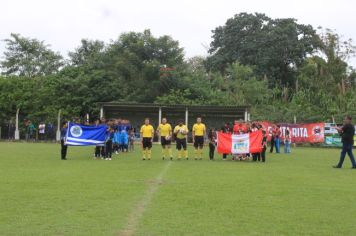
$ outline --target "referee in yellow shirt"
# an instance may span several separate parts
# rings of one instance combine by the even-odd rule
[[[176,136],[176,147],[178,151],[178,160],[180,160],[182,156],[182,151],[184,154],[184,159],[185,157],[187,161],[188,159],[187,142],[186,138],[189,131],[186,125],[184,125],[182,120],[180,120],[178,125],[176,127],[175,125],[174,131],[173,131]],[[183,152],[182,150],[183,147]]]
[[[151,158],[151,153],[152,143],[154,135],[154,129],[152,125],[150,125],[150,121],[148,117],[147,119],[146,117],[144,125],[141,126],[140,133],[142,140],[143,155],[142,160],[146,160],[146,157],[149,161]]]
[[[202,121],[201,117],[198,117],[197,119],[197,123],[196,123],[193,125],[192,134],[195,151],[195,160],[199,159],[202,160],[203,153],[204,139],[206,132],[206,128],[205,124],[202,123]]]
[[[173,158],[171,147],[172,128],[170,124],[168,123],[166,118],[162,118],[161,124],[158,126],[157,131],[157,136],[158,134],[161,138],[162,152],[162,159],[165,160],[167,154],[168,155],[169,155],[171,161]]]

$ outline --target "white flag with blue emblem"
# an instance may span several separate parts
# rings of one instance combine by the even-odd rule
[[[69,146],[82,146],[101,145],[105,144],[106,132],[107,128],[106,125],[92,126],[88,126],[69,122],[66,136],[66,140],[65,144]]]

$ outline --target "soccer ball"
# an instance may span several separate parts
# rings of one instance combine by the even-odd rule
[[[180,129],[179,131],[181,134],[185,134],[185,130],[184,129]]]
[[[170,140],[171,138],[170,134],[169,136],[168,134],[165,138],[166,140]]]

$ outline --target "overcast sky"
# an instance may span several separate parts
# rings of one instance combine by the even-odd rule
[[[186,57],[198,55],[206,55],[206,48],[210,43],[213,28],[225,24],[227,19],[240,12],[259,12],[273,18],[284,18],[289,17],[297,19],[299,23],[310,24],[316,27],[320,26],[327,28],[334,29],[346,38],[351,38],[356,42],[356,16],[355,12],[356,6],[356,1],[350,0],[300,0],[296,1],[276,0],[260,0],[157,0],[28,0],[0,0],[0,39],[8,38],[11,33],[19,33],[24,36],[44,40],[53,50],[58,51],[64,56],[79,45],[82,38],[93,39],[99,39],[107,42],[111,39],[116,39],[120,33],[131,31],[142,31],[150,28],[154,36],[169,35],[176,39],[185,50]],[[4,42],[0,41],[0,53],[2,56],[4,49]],[[352,59],[351,64],[356,68],[356,60]]]

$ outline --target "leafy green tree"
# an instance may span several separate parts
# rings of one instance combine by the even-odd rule
[[[105,43],[101,41],[97,40],[92,40],[82,39],[81,41],[81,45],[77,48],[76,48],[74,52],[69,52],[70,64],[76,66],[82,66],[86,65],[90,66],[94,66],[102,61],[103,57],[102,59],[105,49]]]
[[[312,26],[308,25],[298,24],[295,19],[272,19],[263,14],[255,13],[257,14],[240,13],[232,18],[228,19],[225,25],[217,27],[213,32],[213,39],[209,51],[211,55],[206,62],[209,69],[225,72],[228,65],[237,61],[244,65],[249,65],[254,66],[259,77],[264,77],[265,75],[269,78],[270,88],[277,84],[284,86],[289,86],[294,85],[297,69],[307,57],[318,49],[320,42],[319,38]]]
[[[44,42],[36,39],[25,38],[18,34],[11,34],[10,38],[4,40],[6,44],[6,50],[4,53],[4,59],[1,63],[1,67],[4,75],[16,75],[29,77],[42,76],[49,75],[58,72],[59,70],[64,64],[62,56],[58,53],[53,52]]]

